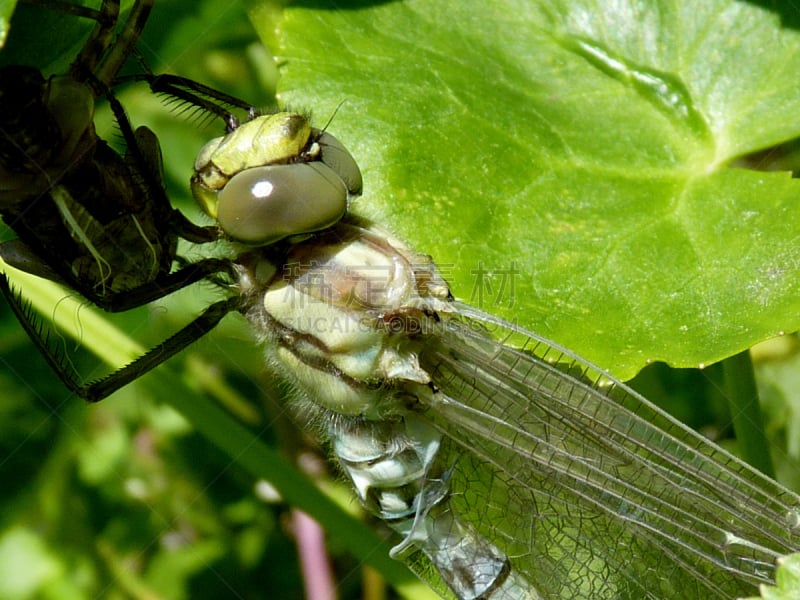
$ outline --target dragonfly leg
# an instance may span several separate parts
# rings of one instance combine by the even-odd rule
[[[162,298],[172,293],[215,275],[231,275],[231,261],[223,259],[210,258],[190,263],[176,271],[160,277],[156,280],[122,292],[108,295],[102,298],[92,299],[96,304],[108,312],[123,312]]]
[[[83,386],[76,394],[90,402],[98,402],[128,384],[150,371],[210,332],[229,313],[238,310],[241,302],[239,298],[234,297],[211,304],[198,317],[160,344],[152,348],[131,363],[103,378]]]
[[[170,74],[155,75],[151,73],[139,77],[147,82],[154,94],[165,94],[183,100],[208,111],[226,120],[230,112],[229,108],[237,108],[249,112],[255,109],[250,104],[240,99],[187,78]]]
[[[71,392],[90,402],[98,402],[161,364],[212,330],[228,313],[238,310],[240,302],[239,298],[231,298],[213,303],[191,322],[157,346],[152,348],[129,364],[96,381],[84,383],[79,375],[58,349],[51,344],[49,330],[38,322],[30,305],[11,286],[6,275],[0,275],[0,291],[5,297],[15,316],[51,368]]]
[[[217,241],[222,237],[222,232],[218,226],[201,226],[197,225],[188,219],[183,213],[176,209],[173,209],[170,215],[170,229],[176,233],[179,237],[191,242],[200,244]]]

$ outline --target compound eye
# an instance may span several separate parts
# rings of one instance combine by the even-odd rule
[[[321,148],[319,160],[323,163],[331,168],[344,182],[347,187],[348,191],[351,195],[360,195],[363,187],[361,171],[357,163],[350,153],[341,142],[332,135],[326,132],[321,132],[317,140],[317,142]]]
[[[343,217],[347,208],[347,190],[342,180],[331,168],[320,162],[253,167],[234,175],[218,194],[218,222],[223,231],[233,239],[242,243],[254,245],[267,245],[289,236],[317,231],[333,225]]]

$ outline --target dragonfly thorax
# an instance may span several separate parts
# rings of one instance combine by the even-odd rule
[[[290,374],[296,386],[305,394],[340,414],[373,416],[397,413],[392,402],[403,403],[403,385],[428,385],[430,377],[417,363],[417,344],[436,327],[436,314],[450,293],[431,262],[386,239],[351,225],[342,223],[326,233],[293,247],[280,259],[284,263],[277,269],[255,264],[242,273],[239,285],[252,294],[247,315],[259,328],[275,337],[267,346],[281,372]],[[274,265],[275,259],[264,252],[264,261]],[[268,279],[259,280],[258,272],[267,273]],[[396,389],[397,394],[387,393],[389,387]]]

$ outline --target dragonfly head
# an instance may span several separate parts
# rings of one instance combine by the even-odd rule
[[[361,173],[355,160],[339,141],[328,133],[312,128],[306,117],[298,113],[283,112],[259,116],[244,123],[227,135],[210,141],[200,152],[195,163],[195,174],[192,179],[192,191],[199,204],[208,215],[216,219],[224,232],[235,241],[258,246],[269,245],[287,237],[310,233],[327,228],[339,221],[346,214],[349,198],[361,193],[362,185]]]

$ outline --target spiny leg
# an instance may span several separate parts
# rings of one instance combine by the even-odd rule
[[[49,330],[39,323],[29,303],[24,300],[21,295],[12,288],[7,277],[3,273],[0,277],[0,291],[6,299],[14,314],[47,363],[67,388],[76,395],[90,402],[98,402],[147,373],[211,331],[228,313],[238,310],[240,303],[239,298],[234,297],[211,304],[195,319],[176,333],[129,364],[100,379],[85,384],[61,351],[57,350],[51,342]]]
[[[240,298],[235,297],[216,302],[207,307],[201,314],[190,323],[160,344],[152,348],[143,355],[124,367],[101,379],[82,386],[78,395],[90,402],[98,402],[147,373],[207,334],[229,313],[238,310],[240,303]]]
[[[145,75],[151,90],[155,93],[163,93],[180,98],[204,107],[201,103],[204,97],[216,101],[215,107],[225,106],[238,108],[246,111],[254,108],[250,104],[240,99],[193,80],[176,75],[169,74],[155,75]],[[207,108],[213,112],[212,106]]]
[[[162,94],[197,107],[222,119],[228,126],[233,116],[230,109],[236,108],[247,112],[249,117],[256,113],[252,105],[240,99],[195,81],[180,76],[168,74],[156,75],[146,71],[146,73],[132,76],[122,80],[145,81],[155,95]],[[147,66],[142,64],[143,68],[147,71]]]

